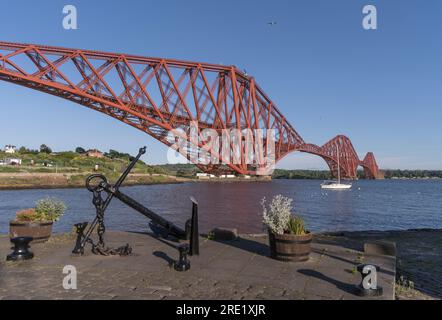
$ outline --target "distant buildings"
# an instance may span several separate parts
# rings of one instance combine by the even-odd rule
[[[201,180],[206,179],[215,178],[215,175],[211,174],[203,173],[197,173],[196,176],[199,179],[203,179]]]
[[[0,166],[6,166],[8,165],[17,166],[22,164],[22,159],[16,158],[6,158],[1,160],[0,161]],[[6,145],[4,148],[4,152],[7,154],[11,154],[11,155],[16,153],[16,146],[12,145]]]
[[[6,158],[8,159],[0,160],[0,166],[5,166],[9,165],[14,166],[18,166],[22,164],[22,159],[16,158]]]
[[[96,149],[91,149],[86,152],[86,156],[88,157],[95,158],[104,158],[104,153]]]
[[[224,179],[233,179],[237,177],[234,175],[222,175],[220,176],[219,177],[219,178]]]
[[[214,174],[202,173],[198,173],[197,172],[196,177],[201,180],[214,179],[233,179],[237,178],[237,176],[232,174],[231,174],[216,176]],[[250,176],[246,176],[243,178],[247,179],[250,179]]]
[[[16,152],[16,146],[10,145],[6,145],[4,149],[4,152],[8,154],[15,154]]]
[[[249,175],[238,175],[238,176],[234,174],[224,174],[216,175],[208,173],[196,173],[196,178],[200,180],[240,180],[238,181],[250,180],[252,181],[256,179]],[[269,176],[267,177],[260,177],[260,179],[267,180],[272,178]]]

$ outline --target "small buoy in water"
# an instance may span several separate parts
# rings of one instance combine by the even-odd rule
[[[361,189],[359,186],[358,188],[359,192]]]

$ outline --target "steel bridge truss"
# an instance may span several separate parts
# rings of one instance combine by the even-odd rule
[[[267,164],[261,159],[273,157],[276,162],[295,150],[320,156],[327,162],[333,175],[337,174],[338,156],[343,178],[357,179],[357,168],[362,165],[368,178],[377,178],[380,172],[373,154],[369,153],[360,161],[349,139],[344,136],[338,136],[321,147],[306,143],[253,78],[240,71],[236,67],[149,57],[27,44],[0,42],[0,80],[6,81],[66,99],[113,117],[146,133],[168,146],[176,149],[205,172],[226,170],[245,175],[259,175]],[[191,138],[183,133],[189,132],[191,123],[197,124],[198,136],[208,129],[221,135],[224,130],[233,130],[237,132],[260,132],[261,143],[245,143],[241,137],[237,146],[229,141],[229,159],[218,149],[213,148],[213,141]],[[176,143],[170,137],[172,132],[189,142],[185,148],[177,148]],[[203,163],[200,158],[204,151],[219,161],[214,164]],[[247,161],[251,149],[257,155],[253,161]],[[270,131],[274,139],[274,148],[270,148]]]

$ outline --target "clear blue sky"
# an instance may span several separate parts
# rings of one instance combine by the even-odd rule
[[[380,1],[339,0],[269,1],[234,0],[142,1],[42,1],[15,1],[2,4],[0,11],[0,39],[4,41],[24,42],[110,51],[235,65],[253,75],[306,141],[320,145],[339,133],[348,135],[362,158],[367,151],[374,151],[381,168],[442,169],[442,2],[437,0],[417,1],[398,0]],[[113,119],[70,102],[0,81],[1,145],[12,144],[37,148],[42,142],[59,151],[82,146],[86,148],[97,147],[104,150],[111,148],[135,154],[140,146],[147,145],[151,151],[145,159],[151,163],[166,163],[166,148],[149,136]],[[325,168],[325,162],[313,156],[296,153],[285,158],[279,166],[285,168]],[[67,31],[62,28],[62,7],[67,4],[77,5],[79,17],[79,30]],[[362,28],[362,6],[373,3],[378,8],[378,31],[367,31]],[[266,23],[271,21],[278,22],[273,28]]]

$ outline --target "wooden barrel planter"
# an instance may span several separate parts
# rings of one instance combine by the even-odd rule
[[[269,232],[269,238],[270,250],[271,258],[278,260],[284,261],[295,262],[303,262],[308,261],[311,250],[312,234],[310,233],[303,235],[298,236],[289,234],[279,235]]]
[[[33,239],[32,243],[42,243],[47,241],[51,236],[52,232],[53,222],[31,222],[33,223],[26,222],[22,222],[10,221],[10,238],[25,237],[32,237]]]

